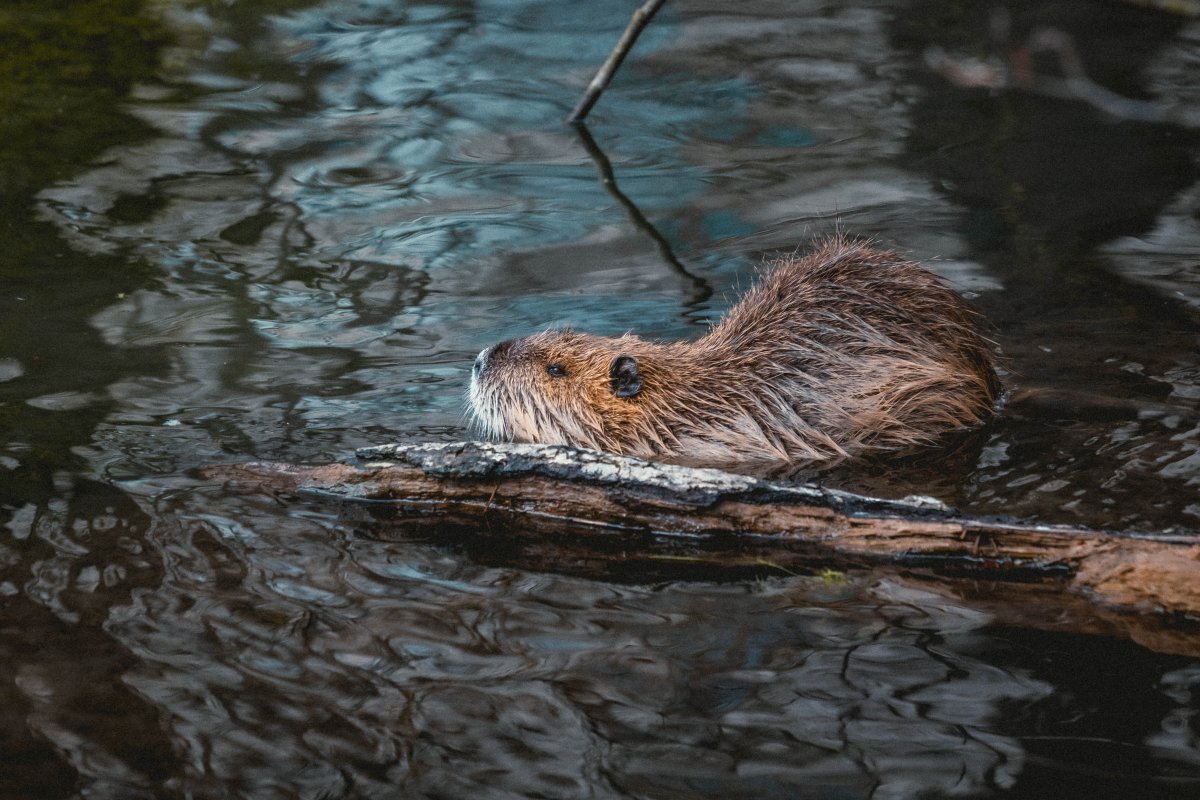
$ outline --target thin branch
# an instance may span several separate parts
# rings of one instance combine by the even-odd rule
[[[666,0],[648,0],[635,11],[630,22],[612,51],[595,75],[578,103],[566,118],[567,123],[578,123],[586,117],[635,43],[642,31]]]

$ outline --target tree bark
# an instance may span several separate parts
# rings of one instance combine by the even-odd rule
[[[304,466],[262,462],[210,468],[205,476],[252,488],[320,496],[350,502],[407,528],[424,524],[478,531],[502,529],[505,536],[569,537],[576,545],[617,546],[625,553],[648,553],[726,568],[771,566],[789,570],[887,566],[994,582],[1038,582],[1085,597],[1102,608],[1158,613],[1181,622],[1200,615],[1200,539],[1196,536],[1110,532],[1055,525],[1023,524],[959,515],[934,500],[884,500],[804,485],[772,482],[715,470],[678,467],[561,446],[461,442],[448,444],[390,445],[360,451],[361,465]]]

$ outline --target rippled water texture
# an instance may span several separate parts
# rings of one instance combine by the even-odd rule
[[[616,551],[547,550],[490,535],[368,524],[334,507],[233,495],[194,476],[200,466],[261,458],[295,461],[348,459],[360,445],[466,438],[462,399],[474,353],[487,344],[551,324],[668,338],[696,336],[731,303],[761,261],[841,228],[922,258],[978,305],[1000,350],[1011,399],[998,421],[953,455],[818,476],[828,483],[886,495],[933,494],[970,512],[1124,529],[1200,531],[1200,23],[1190,2],[1167,13],[1121,2],[668,2],[582,132],[560,124],[636,4],[519,0],[473,2],[170,2],[17,0],[0,20],[5,175],[0,254],[0,798],[901,798],[942,797],[1179,798],[1200,796],[1200,661],[1132,642],[1100,623],[1088,634],[1022,627],[995,611],[1006,587],[951,590],[901,574],[721,574],[650,551],[635,567]],[[1062,76],[1066,60],[1025,46],[1049,27],[1067,34],[1088,77],[1145,112],[1131,120],[1053,93],[958,86],[930,67],[936,53]]]

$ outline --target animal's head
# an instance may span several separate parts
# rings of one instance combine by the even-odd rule
[[[637,413],[636,406],[644,387],[636,351],[647,346],[635,337],[607,338],[560,330],[502,342],[483,350],[475,360],[469,393],[470,408],[482,435],[505,440],[550,443],[564,443],[599,449],[612,449],[611,435],[628,417]]]

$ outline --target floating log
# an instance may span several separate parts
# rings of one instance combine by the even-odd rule
[[[359,451],[360,463],[310,466],[260,462],[209,468],[205,476],[249,488],[337,499],[404,528],[431,524],[506,536],[567,538],[576,545],[621,552],[620,558],[676,559],[721,568],[771,567],[810,572],[828,569],[881,568],[1009,586],[1014,600],[1036,596],[1041,604],[1056,593],[1076,618],[1082,601],[1112,625],[1110,610],[1153,615],[1169,625],[1181,625],[1171,652],[1200,650],[1193,622],[1200,619],[1200,537],[1168,533],[1149,534],[1102,531],[1069,526],[1028,524],[962,515],[931,498],[879,499],[803,484],[775,482],[714,470],[667,465],[564,446],[462,442],[445,444],[387,445]]]
[[[674,466],[562,446],[463,442],[446,444],[390,445],[360,450],[361,465],[335,464],[312,466],[259,462],[209,469],[209,476],[268,489],[316,494],[351,501],[386,503],[393,513],[464,523],[520,519],[522,528],[597,536],[619,531],[738,545],[736,552],[762,560],[744,545],[773,545],[796,553],[790,564],[812,561],[937,565],[982,576],[1056,577],[1110,605],[1200,615],[1200,538],[1188,535],[1105,532],[1069,526],[1024,524],[960,515],[933,499],[883,500],[811,485],[779,483],[715,470]]]

